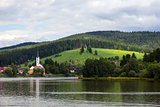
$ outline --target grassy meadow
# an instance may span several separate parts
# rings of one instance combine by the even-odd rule
[[[92,48],[92,54],[87,51],[87,49],[85,49],[84,53],[80,54],[79,55],[80,49],[71,50],[62,52],[58,54],[60,56],[56,57],[54,56],[56,55],[54,55],[41,59],[41,60],[43,63],[45,59],[48,58],[52,58],[53,60],[58,62],[73,61],[76,63],[82,63],[88,58],[97,58],[97,59],[101,57],[112,57],[119,56],[120,59],[122,59],[122,56],[127,54],[131,54],[132,56],[132,53],[136,53],[134,54],[136,55],[138,59],[142,59],[144,54],[144,53],[135,52],[131,51],[118,50],[110,49]],[[93,54],[95,53],[95,49],[96,50],[98,51],[98,55]]]
[[[47,57],[41,59],[41,60],[42,65],[46,59],[49,58],[53,59],[53,60],[61,63],[62,62],[67,62],[65,61],[69,62],[70,61],[75,63],[76,64],[82,64],[84,63],[86,59],[90,58],[99,59],[101,57],[105,57],[107,58],[112,57],[119,56],[119,59],[122,59],[122,56],[128,54],[132,55],[132,53],[136,53],[135,54],[138,59],[142,59],[144,54],[144,53],[137,52],[131,51],[120,50],[110,49],[94,48],[92,48],[92,54],[87,51],[87,49],[84,50],[84,53],[80,54],[80,49],[70,50],[62,52],[58,54]],[[95,53],[95,49],[96,50],[98,51],[98,55],[93,54]],[[30,62],[27,64],[30,64],[34,62],[34,61]],[[24,66],[24,65],[25,64],[21,65]]]

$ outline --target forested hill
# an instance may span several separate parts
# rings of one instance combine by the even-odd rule
[[[129,32],[109,31],[98,31],[96,32],[90,32],[79,34],[72,35],[58,40],[48,42],[38,43],[38,44],[22,46],[10,49],[6,49],[0,50],[0,66],[4,66],[9,65],[12,63],[17,64],[21,64],[28,61],[34,60],[37,54],[37,49],[38,49],[40,53],[40,57],[42,58],[65,51],[66,50],[70,50],[79,48],[83,45],[87,45],[92,47],[95,48],[103,48],[114,49],[125,50],[143,52],[149,52],[154,49],[158,48],[160,45],[160,32]]]
[[[38,44],[37,42],[24,42],[26,43],[22,43],[15,45],[6,47],[0,48],[0,50],[9,49],[11,49],[19,47],[31,45]]]
[[[81,38],[94,39],[108,41],[119,43],[130,45],[132,45],[148,49],[155,49],[159,47],[160,45],[160,32],[150,32],[146,31],[140,32],[128,32],[112,31],[97,31],[93,32],[89,32],[81,34],[73,35],[66,38]]]

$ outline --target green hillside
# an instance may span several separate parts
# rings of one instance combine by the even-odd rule
[[[136,53],[134,54],[136,55],[138,59],[142,59],[144,54],[142,53],[131,51],[118,50],[110,49],[93,48],[92,49],[92,53],[94,54],[89,53],[85,48],[85,52],[82,54],[81,55],[79,54],[80,50],[80,49],[71,50],[62,52],[58,54],[57,55],[59,57],[55,57],[56,55],[54,55],[44,58],[41,59],[42,63],[43,63],[45,59],[50,58],[51,58],[55,61],[59,62],[63,62],[68,61],[66,62],[73,61],[76,63],[82,63],[88,58],[94,58],[107,57],[105,58],[119,56],[120,60],[121,59],[123,55],[129,54],[132,55],[132,53]],[[94,55],[95,50],[99,51],[98,52],[98,55]]]
[[[7,66],[12,64],[13,63],[17,65],[24,64],[22,63],[26,63],[29,61],[33,61],[37,55],[37,50],[39,50],[40,57],[43,58],[60,53],[66,51],[80,48],[83,45],[92,46],[90,47],[94,48],[113,49],[131,51],[141,52],[145,52],[150,53],[154,49],[158,48],[160,45],[160,32],[129,32],[111,31],[98,31],[94,32],[90,32],[72,35],[61,39],[47,42],[42,42],[37,44],[22,46],[9,49],[6,49],[0,50],[0,66]]]

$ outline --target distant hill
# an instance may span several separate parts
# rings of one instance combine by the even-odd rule
[[[66,61],[71,63],[78,64],[83,64],[87,58],[91,58],[98,59],[101,57],[108,58],[113,58],[111,57],[115,58],[115,56],[118,56],[121,61],[123,55],[129,54],[132,55],[132,53],[136,53],[134,54],[136,55],[138,59],[142,59],[144,55],[144,53],[142,53],[131,51],[118,50],[112,49],[108,49],[96,48],[92,48],[92,54],[87,51],[87,49],[85,49],[84,53],[80,54],[78,53],[80,53],[80,49],[78,49],[70,50],[59,53],[55,55],[49,56],[41,59],[41,62],[44,63],[44,62],[48,57],[48,59],[51,58],[53,60],[61,63],[62,62],[66,62]],[[98,53],[98,55],[95,55],[94,53],[96,49]],[[36,61],[31,61],[33,62],[28,63],[28,65],[33,63]]]
[[[6,47],[0,48],[0,50],[9,49],[11,49],[24,46],[33,45],[38,44],[38,42],[24,42],[26,43],[22,43],[15,45]]]
[[[113,49],[123,50],[141,52],[150,52],[154,49],[158,48],[160,45],[160,32],[129,32],[111,31],[97,31],[93,32],[90,32],[72,35],[58,40],[53,41],[45,42],[40,43],[31,45],[19,46],[18,46],[14,48],[0,50],[0,66],[4,66],[12,64],[10,63],[18,64],[16,65],[20,64],[25,63],[25,62],[34,60],[37,54],[37,49],[39,49],[40,57],[43,58],[53,55],[57,54],[64,51],[76,49],[80,48],[83,45],[87,45],[92,47],[93,48]]]
[[[96,39],[102,41],[108,41],[119,44],[126,44],[132,46],[136,46],[147,49],[152,49],[150,50],[158,48],[160,45],[160,32],[152,32],[146,31],[132,32],[128,32],[112,31],[95,31],[93,32],[88,32],[80,34],[73,35],[66,38],[71,38],[76,39],[74,38],[83,39]]]

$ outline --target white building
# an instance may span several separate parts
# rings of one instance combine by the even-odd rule
[[[36,66],[34,66],[30,67],[30,71],[27,73],[32,74],[33,74],[33,69],[36,68],[44,68],[40,63],[40,59],[39,55],[37,55],[36,60]]]
[[[36,57],[36,66],[32,66],[30,69],[30,70],[34,70],[33,69],[38,67],[43,68],[44,68],[40,63],[40,57]]]

